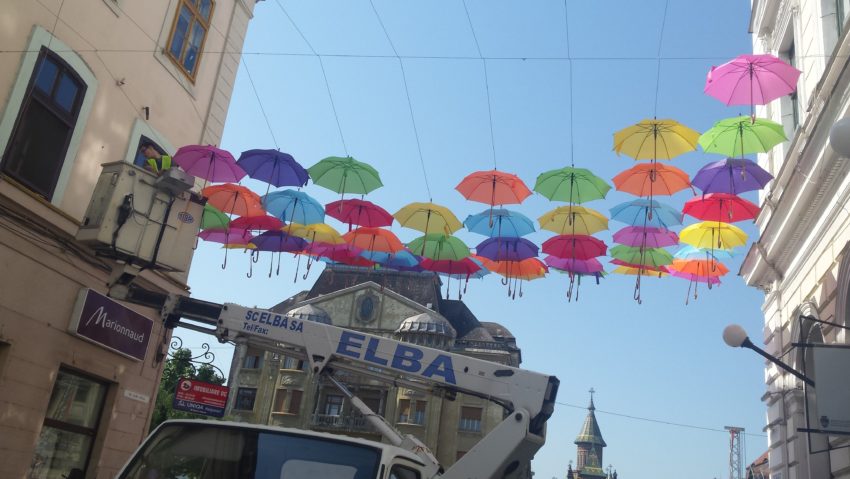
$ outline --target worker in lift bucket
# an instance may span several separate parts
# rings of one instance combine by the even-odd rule
[[[151,144],[141,146],[140,151],[146,159],[145,166],[147,169],[158,175],[172,167],[172,159],[169,155],[159,153]]]

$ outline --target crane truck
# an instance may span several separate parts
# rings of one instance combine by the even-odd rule
[[[123,479],[452,479],[517,477],[522,468],[544,444],[547,421],[553,412],[559,380],[555,377],[453,353],[290,316],[276,312],[229,303],[219,304],[178,295],[165,295],[132,286],[110,296],[150,307],[160,307],[166,328],[180,325],[213,334],[222,342],[240,342],[305,360],[317,377],[323,377],[335,385],[386,440],[381,442],[304,430],[219,421],[175,420],[164,422],[149,435],[116,477]],[[501,405],[505,410],[504,419],[461,458],[446,470],[423,443],[411,435],[403,435],[332,376],[334,369],[365,376],[399,386],[448,397],[461,393],[477,396]]]

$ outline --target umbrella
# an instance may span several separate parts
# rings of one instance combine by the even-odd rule
[[[207,199],[207,203],[230,215],[247,216],[260,216],[266,213],[257,194],[243,186],[234,184],[223,184],[206,187],[202,191],[202,195]]]
[[[625,223],[631,226],[636,226],[660,228],[669,228],[669,227],[682,224],[682,213],[672,207],[654,200],[641,199],[637,199],[617,205],[610,209],[611,219]]]
[[[691,187],[690,179],[687,173],[676,167],[655,163],[640,163],[620,173],[612,179],[617,190],[650,199],[654,196],[663,195],[672,195],[680,191]]]
[[[378,252],[396,253],[404,249],[404,246],[398,238],[391,231],[379,228],[364,227],[360,227],[349,232],[343,235],[343,239],[350,245],[363,250]]]
[[[476,214],[467,216],[463,223],[470,232],[481,234],[490,237],[500,236],[509,237],[520,237],[531,233],[535,231],[534,225],[531,219],[520,213],[506,209],[492,209],[492,222],[489,221],[491,217],[490,213],[486,211]]]
[[[261,215],[257,216],[242,216],[231,221],[231,228],[239,228],[251,231],[256,230],[266,231],[267,230],[277,230],[284,227],[284,223],[279,219],[273,216],[267,215]]]
[[[613,238],[614,242],[627,246],[636,247],[662,248],[678,244],[679,240],[678,236],[675,232],[662,228],[632,226],[628,226],[614,233]]]
[[[470,252],[468,246],[457,237],[434,233],[432,233],[419,237],[408,243],[408,248],[412,251],[421,251],[420,255],[426,258],[434,260],[450,260],[457,261],[469,256]]]
[[[247,174],[236,162],[232,154],[224,150],[208,145],[188,145],[179,148],[173,158],[174,163],[191,175],[202,178],[207,181],[216,182],[238,182]]]
[[[311,224],[323,222],[325,213],[324,207],[320,203],[304,192],[286,189],[286,190],[272,192],[262,197],[263,204],[269,213],[287,223]]]
[[[715,277],[727,275],[729,271],[724,264],[716,260],[684,260],[674,259],[668,269],[704,277]]]
[[[712,193],[699,197],[695,197],[687,201],[683,208],[683,213],[691,216],[700,220],[715,221],[721,221],[729,223],[753,219],[759,214],[760,208],[751,202],[737,196],[726,193]]]
[[[367,163],[358,161],[351,157],[327,157],[309,168],[307,168],[313,183],[343,195],[346,193],[366,194],[382,186],[378,171]]]
[[[317,223],[306,225],[292,223],[282,228],[282,231],[293,236],[307,240],[309,243],[306,248],[306,253],[308,254],[307,269],[302,279],[307,279],[312,263],[312,256],[310,256],[314,244],[335,245],[346,244],[345,241],[335,229],[328,225],[323,223]],[[296,264],[295,278],[296,282],[300,266],[300,255]]]
[[[280,266],[280,254],[283,252],[297,252],[303,250],[307,244],[306,240],[288,234],[282,231],[276,231],[267,231],[254,237],[250,242],[256,246],[254,251],[258,256],[260,251],[278,252],[278,258],[276,274],[279,274]],[[269,277],[272,275],[272,266],[274,262],[273,258],[270,264]]]
[[[537,178],[534,190],[550,200],[562,201],[579,204],[588,201],[599,199],[604,199],[611,187],[602,179],[594,174],[589,169],[570,167],[566,167],[541,173]]]
[[[236,163],[251,177],[277,187],[286,186],[305,186],[309,179],[308,173],[290,154],[271,149],[251,149],[243,152]]]
[[[671,119],[644,119],[638,123],[620,130],[614,134],[614,151],[618,154],[624,154],[638,160],[654,160],[661,159],[668,160],[696,149],[699,133]]]
[[[231,220],[229,217],[218,209],[209,204],[205,204],[203,210],[200,229],[219,228],[227,228]]]
[[[519,260],[511,260],[497,261],[495,267],[490,271],[504,277],[502,283],[508,286],[508,296],[514,300],[518,291],[520,296],[523,297],[522,286],[522,280],[529,281],[544,277],[548,271],[548,267],[541,261],[537,258],[532,257]],[[510,284],[513,279],[513,286]]]
[[[485,240],[476,247],[476,254],[494,261],[519,261],[538,256],[539,249],[536,245],[527,239],[521,238],[494,237]],[[488,267],[491,271],[494,269]]]
[[[699,248],[689,245],[683,245],[674,255],[674,259],[717,259],[721,258],[730,259],[734,256],[731,251],[723,250],[714,250]]]
[[[718,99],[727,105],[765,105],[771,101],[780,97],[794,92],[801,72],[789,64],[770,54],[744,54],[720,66],[713,66],[707,75],[704,92]]]
[[[602,264],[595,258],[590,258],[585,260],[569,258],[563,258],[549,255],[544,258],[544,263],[548,265],[549,267],[568,272],[583,274],[591,274],[602,273],[604,269]]]
[[[661,248],[643,248],[620,245],[610,248],[609,253],[613,259],[622,261],[629,264],[652,268],[656,268],[673,263],[673,257],[669,252]]]
[[[254,235],[243,229],[237,229],[229,226],[222,228],[210,228],[199,232],[198,237],[205,241],[220,243],[227,246],[237,247],[247,249]],[[221,268],[226,269],[228,253],[226,248],[224,258]]]
[[[461,228],[463,226],[457,218],[448,208],[432,203],[421,203],[415,202],[409,204],[402,208],[393,215],[403,227],[407,227],[421,231],[427,236],[430,232],[440,233],[444,235],[450,235]],[[418,254],[424,255],[424,250]],[[423,249],[425,245],[423,241]]]
[[[491,216],[495,205],[516,204],[522,203],[532,193],[518,176],[493,169],[494,170],[479,171],[469,174],[455,187],[466,199],[490,205]]]
[[[712,193],[724,193],[739,194],[760,189],[773,179],[772,175],[752,161],[747,159],[739,159],[727,158],[706,165],[699,170],[692,180],[692,184],[701,190],[703,194]]]
[[[742,157],[747,154],[768,152],[772,147],[787,140],[783,125],[766,119],[744,116],[739,116],[718,121],[714,126],[700,136],[699,144],[705,152],[720,154],[731,157],[738,155]]]
[[[541,228],[559,234],[574,234],[589,235],[608,229],[608,219],[601,213],[597,211],[586,207],[569,205],[556,208],[546,213],[538,218],[539,223]]]
[[[718,285],[722,282],[718,276],[709,276],[696,274],[688,272],[680,271],[671,267],[669,270],[669,274],[674,277],[687,280],[689,282],[687,291],[685,305],[689,304],[690,294],[691,289],[693,289],[693,298],[698,300],[698,285],[701,283],[707,284],[710,290],[714,285]]]
[[[390,253],[366,251],[361,252],[360,256],[388,268],[406,267],[407,268],[413,267],[420,264],[420,259],[408,250],[404,249],[395,253]]]
[[[566,258],[582,260],[586,260],[600,256],[605,256],[607,249],[607,245],[600,240],[588,235],[559,235],[546,240],[542,245],[542,251],[547,254],[561,258]]]
[[[699,248],[730,250],[735,247],[742,246],[746,243],[748,237],[746,233],[739,228],[727,223],[710,221],[705,221],[690,225],[681,230],[679,235],[682,242],[693,246]]]
[[[486,268],[469,257],[458,260],[433,260],[425,257],[420,264],[423,269],[439,273],[448,277],[446,290],[447,300],[449,296],[450,283],[452,276],[457,276],[459,280],[465,277],[463,292],[465,294],[469,279],[481,271],[487,272]],[[460,284],[458,282],[458,299],[462,299]]]
[[[610,272],[617,274],[626,275],[649,276],[653,276],[662,277],[667,276],[669,272],[660,270],[656,271],[648,270],[644,268],[629,266],[621,265]],[[647,274],[647,272],[651,272],[653,274]]]
[[[391,214],[381,207],[371,202],[357,199],[350,199],[348,200],[340,200],[329,203],[325,206],[325,211],[327,215],[349,225],[349,232],[352,225],[371,227],[380,227],[391,226],[394,218]]]
[[[634,269],[640,272],[644,275],[648,273],[667,273],[668,271],[667,266],[660,266],[656,267],[640,264],[634,263],[616,258],[609,261],[610,263],[615,265]]]

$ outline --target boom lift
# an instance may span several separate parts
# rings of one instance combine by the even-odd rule
[[[187,318],[216,328],[199,328],[223,341],[246,342],[261,348],[306,360],[313,372],[333,382],[350,400],[391,445],[307,431],[285,430],[304,438],[320,441],[366,443],[381,450],[381,466],[376,475],[343,477],[450,479],[515,477],[521,463],[531,459],[544,443],[546,422],[553,412],[559,381],[556,377],[387,338],[310,321],[304,321],[271,311],[228,303],[218,304],[177,295],[165,295],[131,286],[116,296],[120,299],[151,307],[160,307],[167,327],[186,326],[196,330],[200,327],[180,321]],[[450,396],[458,392],[476,396],[498,403],[506,409],[504,419],[448,470],[444,470],[425,445],[411,435],[403,436],[330,375],[335,369],[370,377],[396,385],[431,393],[442,392]],[[149,449],[164,441],[160,437],[170,423],[166,422],[151,434],[118,477],[135,479]],[[409,462],[406,470],[393,467],[394,456],[407,456],[402,451],[412,452],[419,461]],[[317,461],[331,468],[337,459],[329,454]],[[281,428],[260,428],[245,424],[229,426],[262,431]],[[197,421],[212,428],[219,422]],[[278,469],[273,477],[285,477]],[[260,475],[245,475],[252,478]]]

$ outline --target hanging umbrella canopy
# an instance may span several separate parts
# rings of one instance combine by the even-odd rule
[[[223,212],[230,215],[247,216],[258,216],[265,215],[265,211],[258,195],[244,186],[227,183],[229,184],[215,185],[207,187],[202,190],[202,194],[207,200],[207,204],[211,205]]]
[[[505,237],[518,237],[527,235],[535,231],[534,225],[532,220],[524,215],[515,211],[504,209],[493,209],[492,214],[486,210],[480,213],[467,216],[463,223],[470,232],[481,234],[490,237],[500,236]],[[489,222],[492,217],[492,223]]]
[[[511,279],[532,280],[544,277],[549,270],[548,266],[537,258],[528,258],[521,260],[509,260],[497,261],[496,267],[490,271],[504,277]]]
[[[633,247],[622,245],[618,245],[610,248],[609,253],[612,258],[634,265],[645,266],[655,268],[673,263],[673,256],[667,251],[661,248],[647,248]]]
[[[357,199],[349,199],[347,200],[339,200],[329,203],[325,207],[325,211],[327,215],[349,225],[349,229],[353,225],[371,227],[384,227],[391,226],[394,219],[392,215],[383,208],[369,201]]]
[[[401,226],[424,232],[427,236],[428,233],[441,233],[445,235],[450,235],[461,228],[463,226],[454,214],[447,208],[430,202],[427,203],[415,202],[409,204],[402,208],[393,215]]]
[[[521,238],[496,237],[485,240],[476,247],[476,254],[494,261],[519,261],[538,256],[539,249],[536,245],[527,239]]]
[[[557,257],[551,255],[544,258],[544,263],[550,267],[563,271],[582,274],[594,274],[604,272],[603,266],[597,258],[581,259]]]
[[[674,232],[664,228],[660,228],[633,226],[628,226],[614,233],[613,238],[614,242],[628,246],[650,248],[661,248],[675,245],[679,243],[678,235]]]
[[[460,260],[433,260],[428,258],[424,258],[421,263],[422,268],[426,270],[452,276],[471,277],[482,270],[487,271],[482,265],[476,262],[471,257],[467,257]]]
[[[720,66],[712,66],[707,75],[704,92],[718,99],[727,105],[765,105],[773,100],[796,91],[797,82],[801,72],[789,64],[770,54],[743,54]]]
[[[698,283],[704,283],[712,285],[717,285],[721,283],[720,277],[716,276],[703,276],[691,273],[682,272],[675,269],[670,268],[669,271],[670,276]]]
[[[260,230],[264,231],[269,230],[277,230],[284,227],[284,223],[279,219],[273,216],[267,215],[262,215],[258,216],[242,216],[231,221],[231,228],[239,228],[251,231],[256,230]]]
[[[601,178],[595,175],[589,169],[570,167],[567,167],[544,172],[538,176],[533,190],[552,201],[563,201],[578,204],[591,200],[604,199],[611,187]]]
[[[659,266],[655,267],[648,265],[637,264],[615,258],[615,259],[610,260],[610,263],[620,267],[630,268],[640,272],[643,276],[649,273],[667,273],[668,271],[667,266]]]
[[[605,255],[607,250],[607,245],[598,239],[588,235],[560,235],[548,239],[542,245],[542,251],[547,254],[561,258],[585,260]]]
[[[612,273],[616,274],[637,276],[638,275],[650,277],[663,277],[668,275],[669,273],[665,271],[659,270],[648,270],[644,268],[620,265],[615,268]]]
[[[455,187],[466,199],[494,206],[499,205],[522,203],[532,193],[521,179],[515,175],[495,170],[478,171],[468,175]]]
[[[307,169],[313,182],[339,194],[351,193],[358,194],[366,194],[378,188],[383,186],[378,171],[367,163],[358,161],[351,157],[327,157]]]
[[[201,229],[217,228],[222,229],[228,227],[231,221],[229,217],[218,209],[209,204],[205,204],[203,210],[201,222]]]
[[[702,167],[693,178],[692,184],[705,194],[712,193],[722,193],[739,194],[749,191],[759,190],[765,186],[773,179],[772,175],[752,161],[747,159],[739,159],[727,158],[722,160],[710,163]]]
[[[336,260],[332,257],[323,256],[318,259],[327,264],[340,264],[342,265],[369,268],[375,267],[378,264],[358,255],[338,255]]]
[[[404,249],[402,242],[389,230],[379,228],[361,227],[344,234],[343,237],[347,243],[362,250],[378,252],[396,253]]]
[[[682,224],[682,213],[675,208],[654,200],[642,199],[637,199],[617,205],[610,209],[611,219],[622,222],[631,226],[662,228],[668,229],[669,227]]]
[[[683,260],[675,259],[668,269],[703,277],[715,277],[727,275],[729,271],[724,264],[716,260]]]
[[[251,242],[253,235],[245,230],[230,228],[210,228],[199,232],[198,237],[205,241],[220,243],[230,245],[235,245],[244,246]]]
[[[251,149],[243,152],[236,163],[250,177],[277,187],[286,186],[305,186],[309,179],[308,173],[290,154],[272,149]]]
[[[232,154],[225,150],[208,145],[189,145],[179,148],[173,158],[174,163],[191,175],[213,182],[239,182],[247,173],[237,164]]]
[[[407,249],[396,252],[398,253],[391,253],[367,251],[361,251],[360,256],[388,268],[406,267],[407,268],[413,267],[420,264],[420,258],[416,256]]]
[[[614,134],[614,150],[618,155],[624,154],[638,160],[668,160],[696,149],[699,133],[671,119],[644,119],[638,123],[620,130]]]
[[[686,260],[693,259],[730,259],[734,256],[731,251],[714,249],[707,249],[699,248],[689,245],[683,245],[674,255],[674,259],[682,259]]]
[[[711,193],[706,195],[694,197],[686,202],[683,208],[683,213],[703,221],[720,221],[728,223],[732,223],[747,220],[754,220],[760,211],[759,207],[753,203],[735,195],[724,193]]]
[[[783,125],[763,118],[753,118],[749,116],[739,116],[718,121],[714,126],[700,136],[699,144],[705,152],[721,154],[730,157],[741,156],[753,153],[765,153],[778,144],[787,140]]]
[[[586,207],[569,205],[556,208],[546,213],[538,218],[539,223],[541,228],[559,234],[571,234],[590,235],[608,229],[608,219],[601,213],[597,211]]]
[[[420,256],[434,260],[449,260],[458,261],[470,255],[469,247],[457,237],[435,233],[431,233],[417,238],[408,244],[409,249],[420,254]]]
[[[323,223],[317,223],[305,225],[294,223],[280,229],[290,235],[302,238],[310,242],[317,242],[327,244],[346,244],[346,242],[342,237],[335,229],[328,225]]]
[[[727,223],[710,221],[705,221],[690,225],[681,230],[679,235],[682,242],[700,248],[731,250],[732,248],[745,245],[748,237],[746,233],[736,226]]]
[[[260,251],[281,252],[295,252],[303,250],[307,246],[307,242],[303,239],[287,234],[282,231],[267,231],[252,238],[250,242],[256,246],[256,250]]]
[[[671,195],[691,187],[690,179],[687,173],[678,168],[657,163],[640,163],[620,173],[612,179],[617,190],[638,196],[651,198],[654,196]]]
[[[325,213],[324,207],[320,203],[304,192],[286,189],[288,190],[276,191],[272,192],[262,197],[263,204],[268,212],[286,223],[310,224],[323,222]]]

